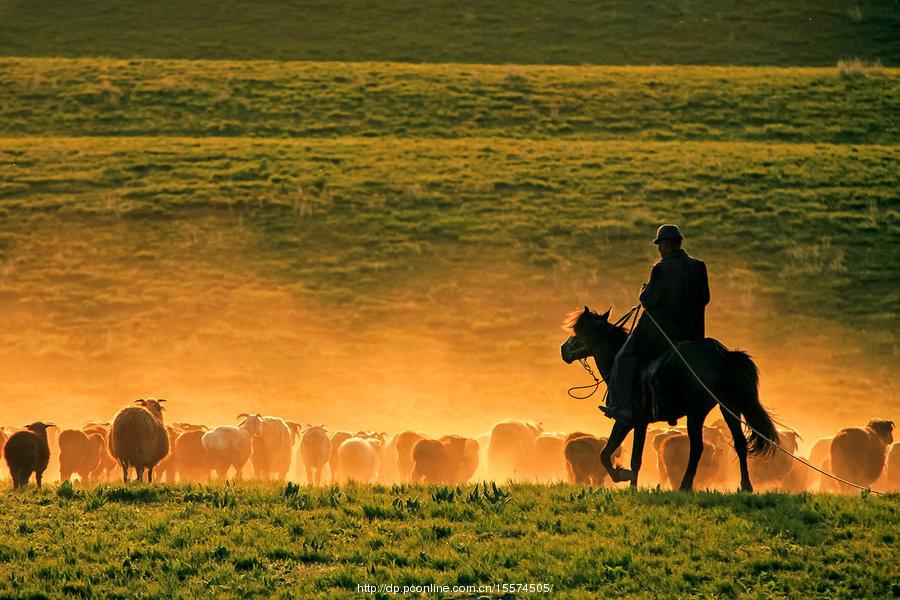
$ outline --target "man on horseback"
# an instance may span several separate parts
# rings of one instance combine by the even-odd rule
[[[677,225],[666,224],[659,227],[655,241],[661,258],[652,268],[649,281],[643,286],[639,301],[646,310],[614,359],[608,390],[607,407],[601,409],[609,417],[628,425],[634,416],[633,404],[640,400],[639,369],[671,348],[656,325],[647,316],[646,311],[650,312],[659,325],[673,342],[700,340],[705,337],[705,307],[710,299],[705,262],[689,256],[681,246],[683,237]]]

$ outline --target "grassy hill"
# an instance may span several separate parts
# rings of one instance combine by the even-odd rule
[[[86,410],[105,417],[126,398],[155,391],[173,397],[173,416],[215,422],[255,405],[258,409],[355,428],[454,427],[474,434],[502,417],[544,418],[550,428],[575,429],[597,421],[591,405],[556,402],[581,374],[559,361],[560,317],[578,304],[630,306],[654,258],[650,239],[659,222],[674,221],[686,229],[689,251],[707,259],[714,283],[709,330],[727,344],[750,349],[763,370],[763,394],[787,423],[804,423],[815,436],[872,416],[893,417],[897,339],[898,123],[897,16],[894,4],[792,3],[607,3],[586,13],[580,4],[369,4],[253,3],[253,19],[239,3],[78,4],[6,2],[0,9],[0,184],[0,312],[8,325],[0,337],[11,420],[38,412],[80,423]],[[586,66],[579,63],[695,63],[708,66]],[[835,64],[850,56],[886,65]]]
[[[663,2],[618,0],[587,3],[570,0],[547,2],[532,0],[512,4],[498,0],[419,2],[408,0],[375,3],[364,1],[266,0],[249,3],[235,0],[158,0],[135,3],[89,0],[76,3],[44,0],[8,0],[0,4],[0,56],[101,56],[123,58],[243,59],[463,63],[570,64],[640,65],[659,64],[829,66],[842,58],[857,57],[900,66],[900,13],[896,1],[771,0],[749,3],[732,0]]]
[[[558,67],[267,62],[69,59],[0,59],[0,131],[13,135],[333,137],[338,136],[441,138],[475,137],[716,141],[749,141],[893,144],[900,135],[896,114],[900,113],[900,71],[879,68],[857,69]]]
[[[899,593],[895,576],[897,498],[764,495],[679,494],[648,491],[633,493],[559,485],[549,487],[518,485],[472,496],[473,485],[456,494],[446,488],[398,486],[287,489],[269,484],[232,487],[165,486],[124,488],[103,486],[85,492],[67,487],[3,496],[5,518],[0,525],[0,593],[41,598],[49,590],[70,595],[169,597],[179,595],[358,597],[357,584],[454,585],[546,583],[562,598],[637,597],[660,591],[681,596],[887,597]]]
[[[788,423],[801,423],[825,434],[831,426],[803,420],[812,405],[829,405],[828,422],[857,422],[859,413],[891,415],[890,383],[896,342],[897,147],[721,142],[652,142],[563,140],[351,138],[313,139],[102,137],[4,138],[0,152],[0,252],[3,258],[1,306],[9,324],[2,338],[10,374],[9,395],[28,398],[39,380],[44,410],[83,421],[86,403],[101,417],[130,395],[157,388],[176,398],[208,398],[227,413],[247,409],[247,396],[288,414],[313,415],[359,429],[361,418],[384,430],[405,423],[431,429],[436,414],[474,434],[496,418],[537,415],[572,427],[590,415],[590,404],[554,401],[580,376],[558,359],[560,317],[578,303],[630,306],[652,260],[650,238],[658,222],[677,221],[688,233],[689,249],[710,262],[714,294],[710,331],[727,343],[750,349],[763,368],[764,394]],[[221,420],[198,403],[173,403],[184,419]],[[475,397],[491,404],[479,413],[459,413]],[[61,394],[80,399],[61,409],[50,399]],[[362,414],[355,407],[363,398],[379,400]]]

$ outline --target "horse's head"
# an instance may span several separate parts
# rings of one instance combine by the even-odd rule
[[[596,354],[597,347],[615,326],[608,322],[611,309],[601,314],[595,312],[584,306],[583,310],[577,310],[568,314],[563,323],[563,328],[572,334],[561,346],[561,357],[568,364]]]

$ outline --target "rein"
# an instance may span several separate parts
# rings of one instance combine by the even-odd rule
[[[587,358],[578,359],[581,365],[593,379],[595,383],[586,385],[570,387],[566,392],[571,398],[580,400],[589,398],[597,392],[601,383],[606,383],[602,376],[599,379],[588,363]],[[628,334],[633,330],[636,324],[641,306],[637,304],[621,317],[613,326],[617,327],[626,323],[633,317],[633,322]],[[574,393],[577,390],[588,389],[593,388],[587,395],[578,395]],[[608,383],[607,385],[607,393],[608,391]]]

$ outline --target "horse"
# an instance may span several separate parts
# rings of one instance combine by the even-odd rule
[[[735,450],[740,462],[741,491],[753,492],[747,464],[748,456],[767,456],[773,453],[779,439],[774,422],[760,402],[758,392],[759,371],[749,354],[738,350],[729,350],[715,340],[707,339],[700,342],[679,342],[678,349],[708,387],[729,408],[719,407],[732,436]],[[653,420],[670,420],[686,416],[690,445],[689,460],[679,490],[691,491],[703,448],[703,423],[717,403],[679,360],[667,360],[657,370],[655,377],[668,412],[665,419],[659,418]],[[561,357],[566,364],[592,357],[604,381],[608,381],[616,355],[630,333],[624,326],[609,322],[610,309],[601,315],[585,306],[583,310],[576,310],[566,316],[563,327],[572,334],[561,346]],[[636,411],[630,423],[615,421],[609,440],[599,458],[614,482],[628,481],[636,488],[648,424],[652,421],[646,411]],[[612,465],[612,456],[632,429],[634,433],[630,469]],[[740,419],[736,415],[742,416],[751,429],[749,442],[742,429]]]

